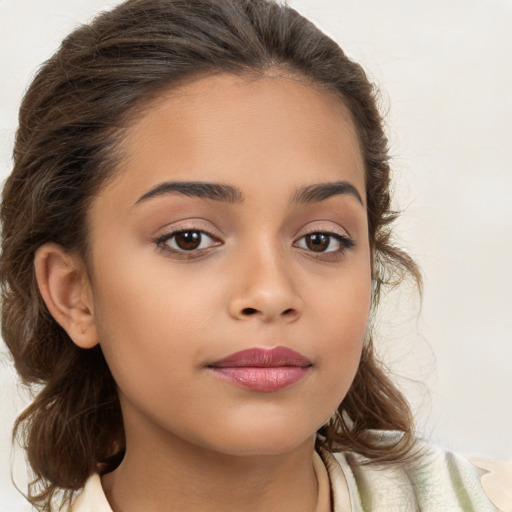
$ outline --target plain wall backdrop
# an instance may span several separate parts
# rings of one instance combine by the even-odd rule
[[[425,292],[421,312],[415,294],[409,289],[389,296],[378,323],[383,333],[380,349],[410,395],[422,431],[437,442],[468,455],[512,458],[512,264],[512,184],[511,159],[512,0],[434,0],[428,3],[417,0],[291,0],[291,4],[336,39],[348,54],[363,65],[381,90],[382,105],[386,115],[395,175],[397,205],[404,211],[396,229],[402,245],[417,259],[425,275]],[[18,108],[23,92],[39,64],[54,52],[63,37],[80,23],[118,2],[99,0],[0,0],[0,173],[3,180],[10,171],[11,154]],[[20,396],[17,381],[3,346],[0,361],[0,512],[22,512],[31,510],[10,483],[11,450],[10,432],[15,417],[26,402]],[[14,460],[15,478],[25,488],[24,463],[19,455]]]

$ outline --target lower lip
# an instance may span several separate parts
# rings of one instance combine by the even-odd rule
[[[289,387],[303,379],[309,371],[311,367],[291,366],[267,367],[215,367],[211,368],[215,375],[222,379],[244,388],[254,391],[265,392],[275,392]]]

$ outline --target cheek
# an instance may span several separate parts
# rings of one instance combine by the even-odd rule
[[[164,258],[161,264],[155,264],[155,258],[138,253],[139,258],[129,258],[124,255],[130,251],[112,251],[95,267],[94,280],[94,291],[95,318],[102,348],[112,373],[121,388],[132,379],[136,378],[147,383],[157,381],[160,375],[169,376],[171,367],[175,376],[183,366],[177,363],[185,358],[190,362],[198,358],[199,347],[189,341],[193,339],[203,339],[207,321],[203,311],[208,309],[209,296],[203,294],[198,297],[190,283],[184,283],[182,272],[171,274]]]
[[[98,302],[101,312],[98,321],[98,328],[101,338],[100,342],[105,358],[119,389],[122,400],[130,403],[129,411],[139,410],[155,423],[169,424],[169,411],[184,410],[189,407],[190,396],[198,395],[197,374],[205,344],[199,341],[205,339],[205,322],[197,312],[201,305],[187,298],[187,294],[177,294],[179,299],[164,285],[155,283],[151,291],[137,283],[132,282],[129,288],[125,282],[122,286],[109,286],[105,282],[105,293]],[[130,421],[131,415],[126,415],[126,421]],[[123,406],[123,414],[127,413]]]
[[[371,303],[371,279],[369,258],[360,262],[355,268],[349,269],[335,281],[331,283],[322,300],[318,297],[318,316],[322,326],[317,339],[320,357],[319,363],[326,371],[329,381],[329,385],[343,395],[347,392],[357,370],[366,334]]]
[[[105,282],[102,287],[105,293],[100,293],[95,300],[97,307],[96,319],[101,341],[105,351],[111,346],[114,352],[122,351],[132,356],[144,359],[163,355],[167,352],[172,353],[174,358],[179,358],[182,354],[194,351],[194,345],[187,343],[187,339],[201,339],[206,328],[206,319],[204,313],[206,298],[199,299],[191,293],[180,291],[162,282],[162,278],[155,280],[144,280],[142,274],[136,279],[115,282]]]
[[[356,256],[347,262],[346,266],[324,278],[320,287],[312,287],[315,297],[310,302],[310,307],[314,307],[317,315],[322,318],[322,328],[329,332],[333,337],[337,335],[346,340],[356,340],[364,336],[371,305],[371,271],[370,258],[365,246]]]

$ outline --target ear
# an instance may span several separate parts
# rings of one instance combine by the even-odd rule
[[[70,254],[57,244],[47,243],[39,248],[36,252],[34,262],[36,278],[41,295],[48,309],[53,317],[67,333],[76,345],[85,349],[93,347],[99,343],[95,322],[91,287],[87,273],[82,261],[77,255]]]

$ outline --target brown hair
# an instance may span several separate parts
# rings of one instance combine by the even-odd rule
[[[219,72],[264,74],[270,68],[291,72],[338,95],[352,113],[365,163],[369,235],[373,259],[374,307],[378,304],[381,286],[396,284],[407,271],[421,284],[419,272],[411,258],[390,243],[390,224],[396,217],[390,205],[388,150],[374,89],[360,66],[348,59],[338,45],[290,7],[267,0],[129,0],[69,34],[55,55],[40,68],[21,105],[14,152],[14,168],[4,187],[0,217],[3,233],[0,275],[2,290],[2,333],[23,382],[40,390],[33,402],[18,418],[14,430],[23,441],[35,478],[29,490],[29,500],[42,511],[51,510],[51,501],[60,488],[69,499],[73,491],[80,488],[91,473],[112,471],[124,454],[124,433],[115,383],[99,346],[89,350],[79,349],[50,315],[38,291],[33,265],[34,252],[44,243],[55,242],[66,249],[87,254],[86,216],[89,202],[116,167],[116,147],[124,130],[140,108],[159,92],[197,77]],[[355,379],[334,420],[321,429],[319,440],[333,450],[353,450],[377,461],[405,460],[414,444],[411,414],[407,403],[374,355],[372,340],[369,335]],[[399,443],[384,448],[367,434],[369,429],[399,430],[404,433]]]

